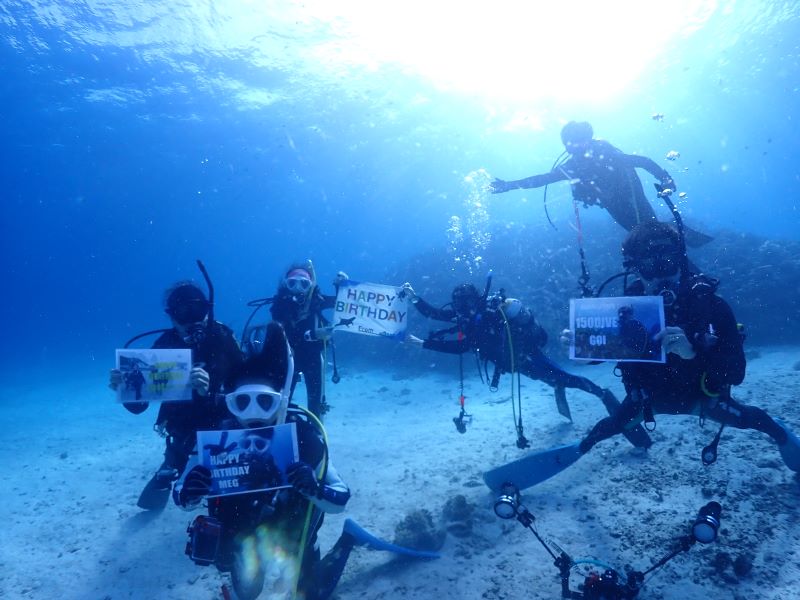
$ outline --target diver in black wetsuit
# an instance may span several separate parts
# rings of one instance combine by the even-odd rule
[[[325,295],[319,289],[311,260],[291,265],[280,282],[275,297],[263,301],[270,304],[271,317],[283,326],[294,354],[295,376],[291,386],[292,398],[301,374],[306,387],[308,409],[317,416],[321,418],[329,408],[323,394],[324,372],[324,346],[333,331],[329,320],[323,315],[323,311],[334,307],[336,295]],[[247,353],[258,351],[265,329],[263,325],[248,329],[244,334],[243,342]],[[347,279],[347,274],[339,272],[334,282],[334,286]]]
[[[455,324],[452,328],[435,334],[424,341],[409,335],[409,341],[420,344],[424,348],[446,353],[459,354],[472,350],[477,352],[482,361],[494,363],[495,369],[491,382],[492,387],[496,388],[501,374],[516,371],[532,379],[540,380],[554,388],[557,394],[563,394],[564,388],[577,388],[594,395],[605,402],[614,395],[584,377],[570,374],[551,361],[541,350],[547,341],[547,332],[535,321],[532,311],[521,304],[519,300],[497,296],[485,299],[472,284],[461,284],[453,290],[451,304],[442,308],[434,307],[415,294],[411,284],[407,283],[403,286],[404,292],[417,309],[426,317]],[[443,339],[443,334],[455,334],[457,339]]]
[[[148,510],[163,509],[168,499],[172,483],[185,467],[189,454],[196,442],[196,431],[216,427],[227,411],[215,398],[226,378],[243,360],[240,348],[231,330],[220,322],[208,322],[210,303],[200,288],[190,281],[182,281],[169,288],[165,295],[165,311],[174,325],[157,338],[152,347],[159,349],[191,349],[193,365],[190,374],[193,400],[186,402],[161,402],[154,428],[167,439],[163,463],[144,488],[137,503],[139,507]],[[122,405],[133,414],[140,414],[147,409],[149,402],[129,402]],[[118,369],[111,369],[109,386],[115,390],[124,382],[123,374]]]
[[[742,384],[746,365],[742,336],[730,306],[715,293],[718,282],[710,277],[690,273],[679,234],[669,225],[652,221],[638,226],[632,230],[623,245],[624,265],[641,276],[624,290],[628,296],[660,295],[664,298],[666,327],[658,336],[667,354],[667,364],[628,362],[618,365],[627,394],[619,411],[597,423],[580,445],[580,454],[586,453],[597,443],[620,433],[644,420],[655,426],[654,414],[678,414],[695,415],[740,429],[755,429],[769,435],[777,444],[786,465],[794,471],[800,471],[800,440],[787,428],[772,418],[762,409],[742,404],[731,397],[731,386]],[[716,458],[717,437],[710,448],[709,463]]]
[[[570,157],[549,172],[514,181],[494,180],[491,184],[491,192],[495,194],[517,189],[531,189],[566,180],[571,182],[573,198],[587,206],[598,205],[607,210],[618,224],[628,231],[640,223],[656,220],[655,212],[645,195],[641,182],[634,169],[643,168],[660,181],[660,186],[676,191],[675,183],[670,174],[651,159],[643,156],[626,154],[605,140],[594,139],[592,126],[587,122],[571,121],[562,128],[561,139]],[[686,229],[687,245],[699,246],[712,240],[708,235]]]

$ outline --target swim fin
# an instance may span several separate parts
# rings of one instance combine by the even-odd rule
[[[439,553],[421,550],[417,550],[396,545],[392,543],[379,539],[364,529],[353,520],[348,518],[344,522],[343,532],[353,537],[356,544],[365,546],[373,550],[386,551],[405,556],[417,558],[440,558]]]
[[[494,491],[499,491],[505,483],[512,483],[520,490],[533,486],[559,473],[577,461],[581,455],[579,447],[581,442],[575,442],[568,445],[560,446],[543,451],[530,453],[521,458],[491,470],[484,473],[483,477],[487,486]]]
[[[651,438],[642,424],[638,424],[635,428],[629,429],[623,431],[623,435],[629,440],[631,444],[638,448],[648,449],[652,444]],[[601,399],[608,413],[613,416],[622,404],[620,402],[609,389],[604,389]]]
[[[684,238],[687,246],[694,248],[702,246],[710,242],[714,239],[713,237],[688,227],[684,225],[683,229],[684,231]]]
[[[784,462],[788,468],[796,472],[800,472],[800,440],[781,420],[774,418],[773,420],[787,433],[787,440],[783,445],[779,446],[779,450]]]
[[[558,386],[554,388],[554,393],[557,407],[559,414],[560,414],[568,419],[572,422],[571,412],[567,400],[564,386]]]
[[[137,506],[145,510],[163,510],[166,505],[171,493],[173,477],[169,476],[165,476],[165,471],[162,469],[155,473],[143,489],[137,502]]]

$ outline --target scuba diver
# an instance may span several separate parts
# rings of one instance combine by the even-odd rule
[[[503,466],[483,476],[491,487],[497,487],[511,475],[520,489],[540,483],[574,463],[598,443],[644,422],[650,432],[656,427],[655,414],[698,415],[701,425],[707,418],[721,425],[712,442],[702,450],[701,459],[705,465],[713,464],[717,457],[717,448],[724,428],[755,429],[770,436],[775,442],[786,467],[800,473],[800,440],[788,427],[759,408],[738,402],[731,396],[731,387],[743,383],[747,361],[743,349],[744,336],[730,306],[716,292],[719,280],[691,271],[680,230],[682,225],[675,209],[678,230],[667,224],[651,221],[635,227],[622,245],[626,296],[659,296],[663,298],[666,327],[656,335],[667,355],[666,363],[624,362],[617,364],[627,394],[618,412],[599,421],[581,442],[530,454],[521,461],[525,465]],[[639,276],[629,284],[627,279],[631,272]]]
[[[655,212],[645,195],[641,181],[634,169],[639,168],[644,169],[659,180],[661,187],[676,191],[675,183],[670,174],[651,159],[643,156],[626,154],[606,141],[593,138],[593,127],[587,122],[570,121],[562,128],[561,137],[568,158],[558,160],[551,172],[513,181],[496,179],[489,185],[493,194],[503,193],[511,190],[537,188],[561,181],[570,180],[574,202],[582,202],[585,207],[598,205],[606,209],[615,221],[628,232],[639,223],[656,220]],[[686,228],[687,245],[695,247],[711,242],[712,237]]]
[[[224,396],[228,412],[226,420],[219,424],[219,429],[259,428],[291,423],[296,426],[299,460],[288,466],[286,474],[290,487],[210,498],[208,502],[208,516],[199,516],[191,527],[187,553],[200,565],[214,564],[222,573],[230,572],[234,591],[238,599],[253,599],[260,594],[267,578],[273,578],[267,589],[297,590],[297,596],[310,600],[324,600],[333,592],[353,547],[357,544],[356,538],[345,531],[329,553],[321,560],[317,537],[325,512],[338,513],[343,511],[351,493],[332,465],[321,423],[311,413],[288,403],[294,372],[292,353],[282,326],[274,321],[265,326],[264,340],[258,352],[251,355],[229,378],[225,388],[232,390]],[[175,503],[188,510],[197,508],[211,489],[211,471],[198,463],[196,452],[172,493]]]
[[[489,297],[488,286],[482,295],[473,284],[461,284],[453,290],[451,303],[441,308],[434,307],[418,296],[409,282],[405,283],[402,290],[424,317],[453,323],[452,327],[430,334],[426,341],[411,335],[406,339],[427,349],[454,354],[462,354],[471,350],[477,353],[485,368],[492,362],[495,369],[490,380],[490,388],[496,390],[502,373],[520,374],[541,381],[554,388],[559,411],[571,420],[565,397],[564,388],[576,388],[598,397],[611,413],[619,404],[610,390],[602,388],[587,378],[571,374],[563,370],[543,353],[542,348],[547,341],[547,334],[534,318],[533,312],[516,299],[506,298],[503,290]],[[636,446],[649,447],[650,441],[642,430],[640,439],[631,440]],[[529,445],[522,434],[521,424],[518,428],[518,446],[523,447]]]
[[[225,410],[215,399],[225,379],[244,360],[234,334],[227,326],[213,319],[213,288],[207,278],[210,300],[197,285],[190,281],[179,281],[165,292],[165,313],[171,318],[172,328],[153,331],[137,336],[128,342],[125,347],[137,339],[146,335],[160,333],[152,347],[156,349],[191,349],[193,364],[190,373],[192,401],[161,402],[154,429],[167,440],[163,463],[145,486],[137,502],[138,507],[147,510],[159,510],[165,508],[172,485],[184,468],[196,440],[196,431],[216,427]],[[111,369],[109,387],[114,390],[125,383],[121,370]],[[140,414],[147,409],[149,402],[127,402],[122,405],[133,414]],[[198,262],[205,277],[205,268]]]
[[[664,300],[666,327],[657,336],[667,354],[667,364],[657,363],[625,362],[618,365],[627,394],[620,411],[596,424],[580,445],[580,454],[586,453],[596,444],[643,420],[655,427],[654,414],[690,414],[740,429],[755,429],[769,435],[776,443],[787,467],[800,472],[800,442],[788,429],[759,408],[742,404],[731,397],[731,386],[740,385],[745,377],[746,361],[743,346],[744,337],[729,305],[716,292],[719,280],[691,272],[680,232],[666,224],[652,221],[635,227],[622,245],[623,265],[639,277],[625,288],[625,296],[660,295]],[[715,461],[719,435],[704,453],[704,463]]]
[[[325,349],[333,331],[331,324],[322,311],[334,308],[336,295],[326,295],[321,292],[317,284],[313,263],[309,260],[291,265],[280,281],[274,297],[254,301],[249,304],[256,307],[248,322],[260,307],[269,304],[272,319],[282,324],[294,354],[295,366],[295,375],[291,385],[291,397],[293,398],[295,387],[302,377],[306,388],[308,409],[320,419],[329,409],[324,392]],[[258,352],[265,332],[265,325],[251,327],[246,326],[243,335],[243,345],[247,354]],[[333,284],[337,289],[342,282],[349,278],[340,270]]]

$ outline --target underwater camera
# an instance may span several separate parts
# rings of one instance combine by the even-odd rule
[[[554,565],[559,569],[561,582],[561,598],[578,598],[590,600],[624,600],[636,598],[645,581],[645,577],[661,567],[680,553],[687,551],[697,542],[707,544],[716,540],[719,530],[722,507],[718,502],[712,501],[703,506],[693,522],[691,533],[678,539],[676,547],[645,571],[628,570],[624,577],[619,571],[593,559],[573,559],[555,543],[546,541],[542,538],[534,527],[535,517],[521,502],[521,498],[518,488],[512,483],[505,483],[501,487],[494,503],[494,511],[497,516],[506,520],[515,518],[532,533],[554,560]],[[600,565],[605,568],[602,573],[592,572],[583,580],[582,592],[570,590],[570,576],[573,569],[581,564]]]
[[[197,564],[203,566],[208,566],[215,562],[219,549],[222,530],[222,524],[215,518],[199,514],[187,529],[189,536],[189,540],[186,546],[185,553]]]

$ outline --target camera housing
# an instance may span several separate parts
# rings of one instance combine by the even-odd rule
[[[216,560],[219,550],[222,533],[222,525],[220,521],[213,517],[203,515],[199,515],[188,528],[189,540],[186,546],[185,552],[197,565],[206,566],[213,564]]]

